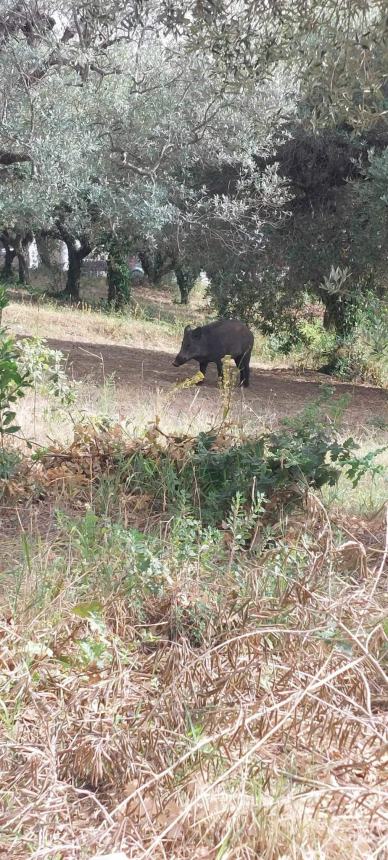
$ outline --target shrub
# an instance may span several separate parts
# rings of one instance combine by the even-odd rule
[[[370,462],[358,460],[355,454],[358,446],[351,437],[340,443],[336,437],[335,426],[343,410],[346,398],[330,404],[331,390],[324,389],[321,397],[315,404],[311,404],[296,418],[283,421],[279,430],[253,438],[238,440],[226,434],[219,435],[216,431],[200,433],[182,458],[173,447],[161,451],[157,458],[138,451],[128,462],[128,480],[131,488],[149,494],[175,513],[183,500],[189,500],[194,516],[205,524],[216,525],[228,516],[238,492],[247,505],[251,499],[276,496],[280,503],[295,504],[301,499],[307,487],[320,488],[326,484],[334,485],[343,469],[354,484],[371,467],[374,456]]]
[[[74,403],[76,394],[74,382],[69,379],[65,371],[65,359],[62,351],[49,348],[44,339],[36,337],[26,339],[18,343],[18,365],[23,373],[27,373],[34,387],[42,393],[54,398],[63,406],[69,406]]]
[[[132,279],[128,264],[128,244],[124,242],[120,242],[116,239],[112,238],[109,244],[109,253],[107,267],[108,303],[111,308],[117,311],[121,311],[130,302]]]
[[[13,337],[9,336],[5,328],[0,328],[0,442],[1,446],[0,455],[0,471],[1,477],[6,478],[13,472],[17,459],[15,454],[5,450],[5,443],[7,438],[18,432],[20,428],[15,422],[16,416],[13,406],[19,399],[23,397],[27,388],[32,384],[28,372],[21,369],[18,362],[18,350]],[[0,305],[3,309],[7,303],[6,292],[0,287]]]
[[[279,355],[293,355],[295,360],[312,366],[347,380],[356,380],[384,386],[388,380],[388,306],[372,293],[367,293],[359,304],[355,312],[353,326],[347,334],[340,336],[333,330],[328,330],[324,327],[323,320],[318,318],[296,319],[284,322],[283,328],[269,335],[267,340],[269,353],[272,357]]]
[[[283,422],[277,431],[263,433],[256,437],[238,437],[223,425],[221,429],[200,433],[197,437],[180,436],[166,437],[157,426],[148,431],[145,438],[130,438],[119,424],[113,426],[107,421],[95,424],[85,421],[76,426],[73,445],[62,450],[57,447],[36,452],[33,459],[39,463],[35,473],[35,485],[38,492],[55,492],[55,482],[68,483],[72,493],[88,502],[92,485],[94,502],[102,513],[126,507],[131,498],[142,520],[166,515],[200,522],[202,527],[219,527],[238,506],[241,530],[246,528],[249,516],[253,529],[264,509],[266,516],[277,518],[281,509],[299,504],[309,486],[319,489],[326,484],[334,485],[342,472],[356,485],[363,475],[381,469],[375,463],[378,450],[364,458],[357,457],[357,445],[352,438],[339,442],[335,426],[341,417],[347,397],[328,402],[331,390],[324,389],[320,400],[308,406],[301,415]]]

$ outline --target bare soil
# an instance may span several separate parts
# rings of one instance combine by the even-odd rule
[[[294,415],[303,409],[308,401],[316,398],[323,384],[333,386],[337,399],[345,394],[351,397],[344,414],[345,424],[358,430],[369,430],[375,421],[388,421],[388,393],[382,389],[365,385],[342,383],[327,376],[313,371],[300,371],[280,369],[264,369],[253,366],[251,370],[251,383],[249,388],[236,392],[237,398],[241,398],[245,407],[253,417],[262,418],[270,414],[275,419]],[[193,362],[178,369],[172,366],[174,356],[167,352],[156,350],[54,339],[48,339],[49,346],[62,351],[68,358],[68,373],[78,380],[93,379],[98,385],[113,374],[117,385],[138,394],[143,393],[145,398],[155,394],[156,389],[166,392],[177,383],[198,372],[198,364]],[[198,392],[198,400],[203,407],[215,411],[218,401],[216,367],[210,364],[205,382]],[[176,398],[180,401],[182,410],[193,398],[193,390],[183,390],[176,393]]]

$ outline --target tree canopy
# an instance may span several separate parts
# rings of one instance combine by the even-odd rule
[[[95,247],[117,248],[120,242],[140,255],[151,280],[174,268],[183,286],[203,267],[210,275],[214,297],[221,311],[236,308],[273,322],[281,309],[297,306],[306,288],[326,299],[322,284],[332,265],[349,267],[359,285],[385,262],[384,244],[388,85],[386,71],[388,26],[385,3],[360,0],[276,0],[217,0],[206,2],[45,0],[2,0],[0,22],[0,182],[0,228],[4,241],[12,242],[22,259],[23,245],[31,234],[55,235],[68,243],[76,280],[81,259]],[[379,232],[375,228],[375,212],[380,212]]]

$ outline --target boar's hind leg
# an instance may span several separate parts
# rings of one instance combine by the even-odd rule
[[[244,356],[242,364],[242,371],[240,374],[240,380],[244,387],[249,387],[250,377],[250,365],[251,351]]]
[[[235,358],[235,362],[240,371],[240,385],[245,387],[249,387],[249,383],[250,369],[249,365],[251,356],[251,352],[249,352]]]
[[[223,368],[222,361],[220,360],[216,362],[218,377],[219,381],[222,382],[223,380]]]
[[[203,375],[204,376],[206,375],[207,365],[208,367],[208,362],[200,362],[200,371]],[[201,380],[198,384],[197,382],[198,385],[202,385],[204,381],[205,380]]]

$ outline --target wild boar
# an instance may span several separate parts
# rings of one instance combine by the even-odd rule
[[[185,327],[181,348],[173,363],[177,367],[191,360],[199,361],[200,370],[205,376],[207,367],[210,362],[215,362],[219,377],[222,378],[222,359],[227,355],[231,355],[240,371],[240,384],[245,387],[249,387],[249,375],[250,371],[249,364],[254,341],[253,335],[246,325],[237,319],[222,319],[215,322],[192,329],[189,325]]]

